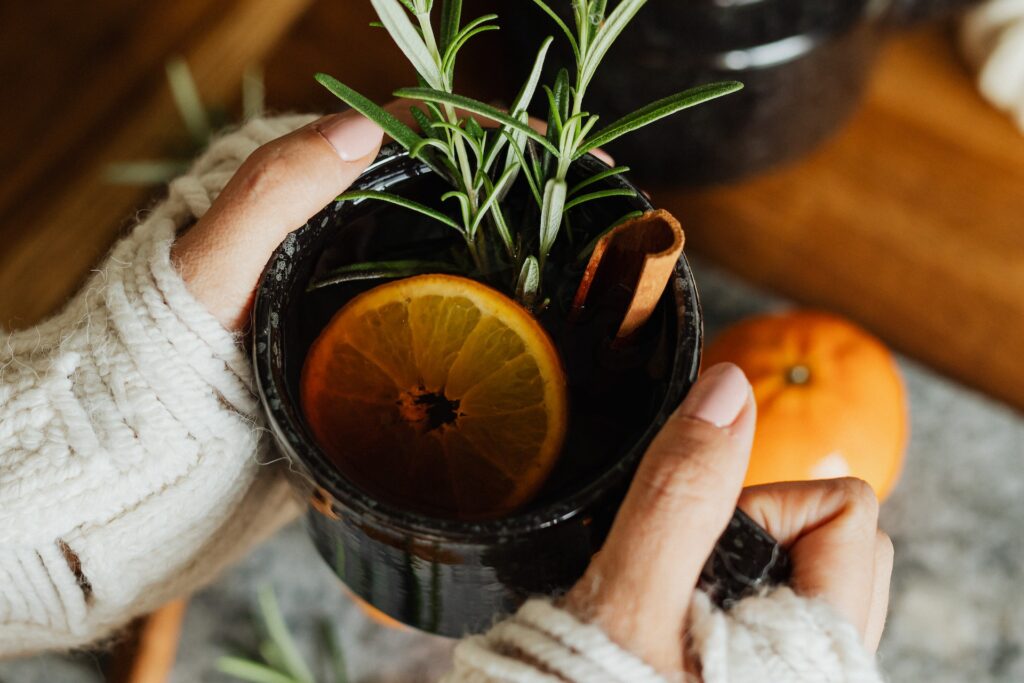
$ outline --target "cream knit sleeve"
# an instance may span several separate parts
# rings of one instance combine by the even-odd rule
[[[993,105],[1009,114],[1024,134],[1024,0],[987,0],[966,14],[961,24],[960,41],[962,50],[966,58],[977,71],[977,84],[980,91]]]
[[[691,656],[700,663],[702,683],[883,683],[873,658],[863,648],[854,627],[838,618],[825,603],[796,596],[790,589],[781,588],[766,596],[747,598],[726,613],[714,607],[703,593],[697,593],[691,606],[688,636]],[[583,623],[544,600],[530,600],[514,616],[496,625],[488,634],[468,638],[456,646],[452,670],[441,683],[666,683],[665,679],[639,659],[615,645],[598,628]]]
[[[199,586],[290,517],[296,510],[278,468],[260,464],[271,460],[245,349],[189,293],[170,261],[169,251],[177,231],[201,216],[243,160],[260,145],[309,121],[310,116],[257,120],[215,142],[186,176],[172,183],[168,196],[122,241],[63,312],[32,330],[0,335],[0,657],[79,646],[106,636],[129,619]]]

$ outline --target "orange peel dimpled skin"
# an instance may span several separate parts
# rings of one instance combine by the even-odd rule
[[[722,361],[734,362],[746,372],[753,386],[758,410],[757,428],[746,485],[785,481],[855,476],[869,482],[881,500],[889,496],[900,474],[909,431],[906,392],[893,356],[881,342],[857,326],[837,316],[816,311],[795,311],[750,318],[729,328],[706,349],[703,361],[705,368]]]

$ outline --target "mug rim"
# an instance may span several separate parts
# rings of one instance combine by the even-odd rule
[[[493,519],[471,521],[437,517],[378,500],[344,476],[316,444],[286,386],[283,364],[274,359],[280,352],[284,334],[277,321],[285,292],[293,285],[294,275],[282,277],[279,265],[283,258],[293,258],[295,249],[289,244],[292,236],[310,230],[334,204],[328,205],[281,243],[271,257],[258,283],[252,317],[252,353],[256,387],[264,415],[278,445],[291,464],[310,476],[312,483],[330,495],[343,517],[349,511],[384,528],[427,540],[460,541],[493,539],[538,531],[565,522],[587,510],[597,499],[632,474],[651,440],[696,380],[702,352],[703,318],[695,279],[685,254],[680,255],[671,282],[677,315],[677,340],[668,381],[669,387],[654,418],[632,446],[607,469],[573,494],[529,510]],[[379,190],[381,172],[405,166],[428,172],[426,165],[410,157],[406,151],[392,142],[351,186],[353,190],[371,186]],[[605,180],[613,186],[634,191],[633,203],[638,210],[653,210],[653,205],[632,182],[618,174]],[[605,163],[589,154],[574,163],[596,172],[609,168]],[[354,210],[362,201],[342,206],[334,220],[343,220],[345,210]],[[293,429],[285,430],[281,422],[295,423]],[[692,350],[685,340],[693,337]]]

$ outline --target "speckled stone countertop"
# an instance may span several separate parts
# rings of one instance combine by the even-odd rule
[[[899,487],[883,508],[882,525],[895,540],[896,560],[889,622],[881,651],[883,665],[893,683],[1024,682],[1024,419],[1019,413],[943,379],[910,361],[900,359],[912,405],[912,437],[906,467]],[[172,683],[226,683],[231,680],[214,671],[214,661],[223,654],[253,653],[259,639],[252,618],[256,587],[267,582],[275,588],[285,616],[305,649],[313,655],[317,619],[329,616],[341,635],[352,683],[411,683],[434,681],[446,669],[450,642],[411,632],[393,632],[373,624],[346,598],[298,525],[293,524],[190,601]],[[753,290],[703,264],[696,265],[710,338],[721,327],[750,314],[785,306],[782,301]],[[96,683],[102,681],[94,660],[51,655],[0,664],[0,683]]]

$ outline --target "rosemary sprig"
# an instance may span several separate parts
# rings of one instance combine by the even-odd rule
[[[378,123],[413,156],[421,159],[453,186],[440,199],[456,206],[455,219],[432,208],[392,195],[373,193],[374,197],[420,212],[460,232],[476,269],[485,276],[494,271],[514,272],[513,282],[506,283],[519,301],[529,306],[540,299],[548,258],[572,210],[588,202],[631,194],[625,189],[583,190],[627,169],[619,168],[598,172],[569,188],[567,179],[574,162],[592,150],[669,115],[742,88],[735,82],[702,85],[654,102],[598,130],[598,117],[585,110],[585,97],[599,67],[618,38],[648,0],[620,0],[609,13],[607,0],[571,0],[571,26],[544,0],[531,0],[550,17],[569,43],[575,61],[573,73],[561,68],[552,84],[542,87],[547,106],[547,132],[541,133],[530,126],[528,109],[538,90],[552,37],[542,42],[529,77],[507,112],[454,92],[454,74],[460,50],[474,37],[497,28],[496,15],[488,14],[464,23],[461,0],[371,0],[383,27],[416,70],[419,86],[399,89],[394,95],[419,101],[411,112],[421,131],[417,133],[378,106],[324,73],[316,77],[343,101]],[[537,205],[537,225],[510,227],[505,199],[521,177]],[[344,194],[339,199],[366,199],[370,192]],[[440,4],[439,30],[434,27],[432,16],[435,4]],[[478,118],[496,127],[488,129],[480,125]]]

